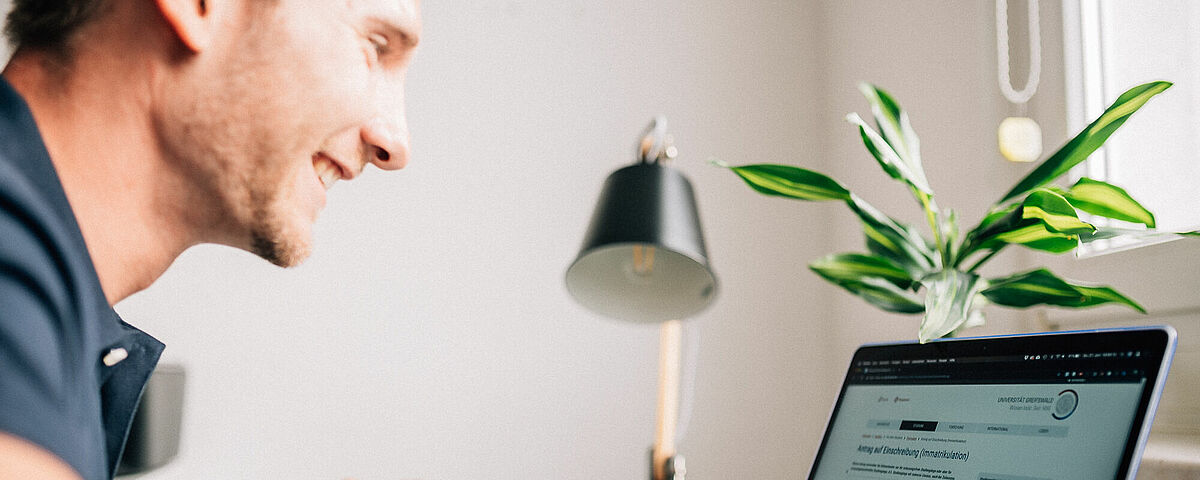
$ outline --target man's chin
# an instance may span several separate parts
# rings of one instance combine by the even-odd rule
[[[251,252],[275,265],[286,268],[297,266],[309,257],[312,249],[310,235],[286,235],[276,230],[272,232],[256,232],[252,233]]]

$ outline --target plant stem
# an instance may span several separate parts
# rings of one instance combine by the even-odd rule
[[[968,273],[972,273],[997,254],[1004,247],[1002,246],[993,250],[974,264],[968,269],[965,271]]]
[[[933,233],[934,239],[941,258],[941,263],[944,268],[950,265],[947,248],[943,243],[940,230],[936,217],[937,214],[931,196],[918,192],[917,195],[920,199],[923,207],[926,213],[927,220]]]
[[[951,267],[956,268],[960,266],[967,258],[977,251],[971,234],[968,234],[967,238],[961,243],[956,259]]]

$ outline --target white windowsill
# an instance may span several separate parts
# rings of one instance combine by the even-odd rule
[[[1155,435],[1149,441],[1138,472],[1138,480],[1171,480],[1194,479],[1200,478],[1200,439],[1184,436]]]

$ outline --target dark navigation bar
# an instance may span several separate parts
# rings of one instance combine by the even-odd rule
[[[928,431],[932,432],[937,430],[938,422],[928,421],[920,421],[902,420],[900,425],[899,430],[918,431]]]

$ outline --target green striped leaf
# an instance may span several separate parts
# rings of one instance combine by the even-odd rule
[[[1028,240],[1019,244],[1025,247],[1034,250],[1046,252],[1054,254],[1061,254],[1069,252],[1075,249],[1079,246],[1079,241],[1077,236],[1059,236],[1056,234],[1047,234],[1042,238]]]
[[[927,196],[931,196],[932,192],[925,178],[923,171],[916,169],[911,165],[903,160],[890,144],[856,114],[852,113],[846,116],[847,121],[857,126],[864,144],[885,172],[894,179],[904,182],[917,191]]]
[[[1031,192],[1019,206],[1000,217],[996,211],[982,222],[983,229],[977,233],[973,231],[961,255],[965,257],[981,249],[997,250],[1005,244],[1019,244],[1032,249],[1054,253],[1065,253],[1077,247],[1079,235],[1095,232],[1095,227],[1078,219],[1075,208],[1061,195],[1045,189]]]
[[[851,199],[846,203],[862,220],[868,251],[892,260],[906,270],[914,278],[919,278],[939,267],[938,257],[926,240],[909,225],[897,221],[879,211],[856,195],[851,194]]]
[[[1039,269],[1032,271],[990,280],[989,285],[982,293],[992,302],[1000,305],[1023,308],[1046,303],[1075,302],[1081,301],[1085,296],[1068,283],[1044,269]]]
[[[1200,232],[1170,232],[1154,230],[1145,230],[1109,227],[1098,227],[1094,233],[1080,235],[1080,242],[1085,243],[1089,243],[1101,240],[1117,238],[1136,240],[1163,240],[1182,237],[1200,237]]]
[[[884,279],[873,277],[865,277],[860,281],[836,281],[832,282],[880,309],[891,312],[911,314],[924,312],[925,307],[920,298],[913,293],[900,288]]]
[[[822,277],[831,282],[860,282],[869,277],[884,279],[902,289],[907,289],[913,286],[914,281],[906,271],[887,258],[875,256],[851,253],[829,255],[810,263],[809,268]]]
[[[1079,304],[1073,305],[1066,305],[1071,307],[1080,308],[1095,306],[1107,303],[1118,303],[1126,305],[1144,314],[1148,312],[1143,307],[1133,300],[1110,287],[1105,286],[1099,287],[1094,287],[1078,285],[1072,285],[1079,291],[1085,295],[1085,300]]]
[[[1019,207],[1017,204],[1011,204],[1006,207],[994,210],[990,212],[981,220],[979,224],[968,232],[964,238],[962,249],[959,259],[961,261],[963,256],[968,255],[976,251],[982,242],[994,234],[998,229],[997,225],[1006,221],[1014,221],[1015,219],[1010,218]],[[1020,219],[1020,214],[1017,213],[1016,219]]]
[[[1124,189],[1101,181],[1085,178],[1080,179],[1072,188],[1064,193],[1064,197],[1076,208],[1085,212],[1103,217],[1130,222],[1143,224],[1150,228],[1155,228],[1154,215],[1131,197]]]
[[[927,290],[925,300],[925,315],[919,329],[919,338],[922,343],[948,335],[957,330],[970,319],[982,320],[978,310],[981,305],[977,299],[985,284],[977,275],[952,269],[945,269],[920,280]]]
[[[732,170],[756,191],[764,194],[811,201],[843,200],[862,219],[869,250],[892,260],[904,268],[914,278],[924,275],[935,267],[934,255],[925,240],[909,226],[897,222],[868,204],[831,178],[821,173],[793,166],[769,164],[756,164],[733,167],[714,161],[715,165]]]
[[[919,140],[911,126],[907,113],[903,111],[891,95],[874,85],[867,83],[859,83],[859,89],[871,105],[876,124],[882,137],[908,166],[910,170],[921,178],[923,183],[927,184],[919,152]]]
[[[1095,226],[1079,220],[1076,210],[1068,200],[1059,194],[1046,190],[1038,190],[1030,194],[1022,204],[1022,218],[1026,220],[1035,219],[1040,221],[1049,232],[1069,235],[1095,231]]]
[[[1074,284],[1062,279],[1045,269],[1039,269],[1032,271],[992,280],[982,294],[993,303],[1011,307],[1023,308],[1039,305],[1050,305],[1077,308],[1087,307],[1110,303],[1124,304],[1145,314],[1145,309],[1138,304],[1110,287],[1081,285]]]
[[[733,171],[755,190],[761,193],[808,201],[850,200],[850,192],[838,182],[821,173],[793,166],[770,164],[755,164],[736,167],[718,164]]]
[[[1130,116],[1144,105],[1149,99],[1170,87],[1172,83],[1159,81],[1137,86],[1125,92],[1098,118],[1065,145],[1045,160],[1032,172],[1016,184],[997,204],[1002,204],[1049,183],[1083,161],[1104,143]]]
[[[1018,208],[1018,205],[1013,204],[1001,209],[990,212],[980,223],[973,231],[981,231],[989,227],[1013,212]]]
[[[1059,254],[1068,252],[1079,246],[1078,236],[1055,233],[1048,231],[1044,225],[1036,223],[994,236],[991,243],[987,244],[987,248],[995,248],[1000,244],[1018,244],[1036,250]]]
[[[934,268],[928,256],[923,254],[921,249],[915,246],[902,237],[894,230],[883,228],[879,225],[864,223],[862,225],[864,231],[865,243],[868,252],[881,257],[886,258],[901,266],[910,276],[915,278],[925,275]]]

